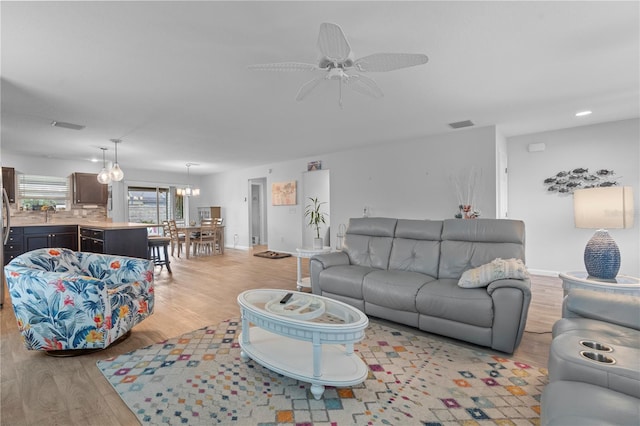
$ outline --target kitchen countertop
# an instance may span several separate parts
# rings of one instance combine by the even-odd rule
[[[85,228],[89,228],[105,230],[124,229],[135,229],[152,227],[156,227],[159,225],[142,223],[120,222],[102,222],[80,221],[53,221],[46,223],[42,222],[38,223],[11,223],[12,227],[60,226],[77,226]]]

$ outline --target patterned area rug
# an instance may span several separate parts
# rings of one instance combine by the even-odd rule
[[[357,352],[369,367],[369,375],[363,384],[348,388],[326,388],[322,399],[316,401],[310,393],[310,385],[272,372],[253,361],[242,362],[237,338],[241,325],[239,320],[233,319],[97,363],[98,367],[142,424],[202,425],[225,424],[268,426],[274,425],[419,425],[424,426],[447,425],[524,425],[539,424],[540,396],[547,379],[547,370],[481,351],[466,348],[370,322],[366,339],[355,347]]]

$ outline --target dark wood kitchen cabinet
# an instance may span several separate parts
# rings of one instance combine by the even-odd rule
[[[54,226],[40,226],[24,227],[24,241],[23,246],[25,252],[47,247],[58,248],[67,248],[76,251],[78,250],[78,230],[77,226],[65,225],[58,225]]]
[[[101,229],[80,226],[80,243],[81,251],[125,256],[143,258],[148,258],[147,237],[147,228]]]
[[[9,203],[15,203],[16,194],[16,190],[15,169],[10,167],[2,167],[2,185],[6,192],[9,199]]]
[[[9,235],[7,238],[7,242],[4,246],[4,266],[8,263],[14,258],[25,252],[24,251],[23,246],[23,240],[24,236],[22,227],[11,227],[9,231]]]
[[[100,184],[97,180],[97,174],[85,173],[73,173],[71,179],[73,190],[73,204],[89,204],[106,205],[108,197],[108,185]]]
[[[57,225],[53,226],[14,226],[10,229],[7,243],[4,246],[4,258],[3,260],[5,265],[14,258],[26,252],[42,248],[66,248],[77,251],[78,247],[78,227],[75,225]]]

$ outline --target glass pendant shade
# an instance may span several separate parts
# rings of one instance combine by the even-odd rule
[[[97,179],[99,183],[104,184],[109,184],[111,181],[110,173],[107,169],[106,167],[105,152],[108,148],[99,148],[102,150],[103,156],[103,167],[102,169],[97,176]]]
[[[124,173],[120,167],[118,163],[117,148],[118,144],[122,142],[120,139],[111,139],[115,146],[115,155],[114,160],[115,158],[114,164],[109,173],[111,181],[121,181],[124,177]]]
[[[109,174],[112,181],[120,181],[124,178],[124,173],[121,169],[118,163],[115,163],[111,170],[110,170]]]
[[[111,181],[110,173],[104,166],[97,176],[97,179],[99,183],[104,184],[109,184]]]

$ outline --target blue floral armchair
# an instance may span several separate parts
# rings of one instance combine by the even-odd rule
[[[6,279],[15,315],[27,349],[50,351],[105,348],[130,331],[132,327],[140,322],[152,313],[154,308],[153,263],[144,259],[73,251],[59,248],[47,248],[32,251],[14,258],[5,268]]]

